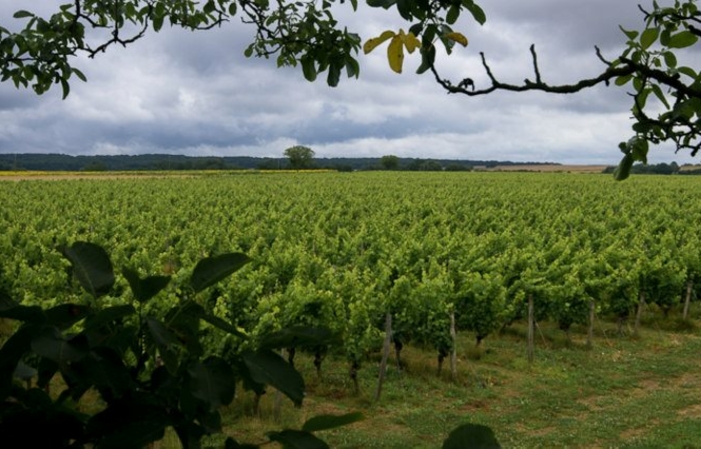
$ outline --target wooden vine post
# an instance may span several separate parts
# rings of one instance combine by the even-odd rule
[[[457,359],[456,336],[455,315],[454,311],[451,311],[450,318],[451,327],[450,328],[450,332],[452,343],[452,347],[450,359],[451,373],[451,379],[456,382],[457,378]]]
[[[635,319],[634,328],[634,336],[638,336],[639,332],[640,322],[642,317],[643,309],[645,306],[645,293],[641,291],[639,295],[639,299],[638,306]]]
[[[687,281],[685,299],[683,311],[683,319],[685,322],[688,318],[690,304],[693,290],[693,283],[692,279]]]
[[[388,312],[386,315],[385,328],[385,333],[386,333],[383,345],[383,350],[381,362],[379,371],[378,380],[377,386],[375,394],[375,401],[379,400],[381,395],[382,387],[387,367],[387,363],[390,351],[391,342],[392,338],[392,320],[391,313]]]
[[[527,355],[528,363],[532,364],[534,360],[534,338],[535,328],[534,309],[534,305],[533,296],[531,293],[528,298],[528,327],[527,342],[528,346],[527,351]]]
[[[587,340],[587,346],[589,349],[593,348],[593,342],[594,326],[595,314],[596,304],[594,300],[591,300],[589,306],[589,314]]]

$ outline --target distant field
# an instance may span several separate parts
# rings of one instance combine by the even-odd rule
[[[607,168],[607,165],[553,165],[549,164],[537,165],[500,165],[493,168],[480,168],[489,171],[516,171],[539,172],[588,173],[602,173],[605,168]]]

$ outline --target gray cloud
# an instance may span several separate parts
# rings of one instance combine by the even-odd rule
[[[243,51],[252,38],[252,30],[235,20],[219,29],[196,33],[167,28],[125,49],[115,47],[91,60],[83,59],[76,64],[90,78],[87,84],[75,81],[70,98],[61,102],[59,90],[37,98],[31,91],[17,90],[9,83],[0,83],[0,152],[60,152],[74,154],[135,154],[147,152],[204,155],[280,156],[285,148],[298,143],[312,146],[320,157],[382,156],[389,153],[408,157],[597,163],[616,163],[619,157],[617,143],[629,137],[629,99],[623,89],[603,86],[576,95],[556,96],[536,93],[495,95],[471,99],[443,93],[429,74],[418,76],[413,73],[420,61],[417,54],[407,56],[402,76],[389,71],[383,46],[369,55],[361,55],[361,80],[342,80],[339,88],[328,88],[322,79],[313,84],[305,81],[299,68],[275,69],[275,61],[244,58]],[[617,25],[634,28],[643,23],[635,0],[608,1],[540,0],[519,3],[509,0],[481,1],[489,20],[482,28],[465,15],[454,28],[464,31],[471,43],[438,63],[443,75],[458,80],[469,75],[482,87],[488,83],[478,55],[483,50],[493,71],[501,80],[517,83],[532,75],[529,45],[535,43],[543,78],[552,83],[572,82],[599,73],[603,67],[593,51],[598,44],[606,56],[614,58],[625,40]],[[345,4],[338,11],[339,22],[360,33],[364,40],[389,29],[408,26],[396,18],[396,11],[374,10],[363,5],[355,15]],[[0,4],[0,17],[8,17],[20,7],[18,1]],[[32,8],[49,13],[56,3],[43,0],[32,3]],[[660,149],[652,160],[676,159],[669,149]]]

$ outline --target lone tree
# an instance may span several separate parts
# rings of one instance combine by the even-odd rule
[[[386,155],[381,157],[380,162],[380,166],[385,170],[397,170],[399,167],[400,160],[398,156],[392,155]]]
[[[313,167],[313,159],[316,153],[310,148],[305,146],[298,145],[288,148],[284,152],[284,156],[288,158],[291,168],[296,169],[307,169]]]
[[[113,45],[126,46],[142,38],[151,30],[158,32],[165,24],[192,30],[204,30],[223,25],[238,15],[243,23],[253,26],[255,38],[245,51],[245,56],[274,57],[278,66],[300,66],[306,79],[313,82],[319,74],[327,73],[326,81],[331,87],[338,84],[342,71],[349,77],[358,77],[360,69],[356,56],[361,47],[361,37],[333,17],[345,6],[357,12],[358,0],[323,0],[280,0],[276,2],[249,0],[74,0],[58,7],[52,17],[41,17],[27,10],[16,11],[14,18],[25,22],[5,28],[0,23],[0,81],[11,81],[18,87],[31,87],[40,95],[55,85],[61,85],[64,97],[69,94],[72,75],[84,81],[85,75],[71,64],[80,56],[95,57]],[[395,11],[407,24],[406,30],[385,30],[378,36],[366,40],[361,49],[367,54],[386,42],[389,68],[401,74],[405,54],[419,50],[420,62],[417,73],[431,72],[438,84],[449,93],[470,97],[490,94],[497,91],[539,91],[558,94],[575,93],[603,83],[630,87],[633,137],[618,145],[624,156],[615,177],[625,179],[635,161],[647,162],[648,145],[669,142],[695,156],[701,148],[701,75],[696,51],[701,33],[701,17],[696,0],[675,0],[673,6],[661,6],[654,0],[650,9],[639,6],[644,22],[643,31],[621,29],[627,41],[625,51],[610,60],[595,47],[595,54],[604,66],[598,76],[560,85],[549,84],[541,73],[535,48],[531,45],[532,75],[519,84],[502,83],[493,71],[485,54],[479,53],[489,83],[483,86],[475,82],[474,73],[451,81],[440,74],[437,58],[439,44],[449,55],[457,45],[468,46],[467,37],[452,28],[462,13],[467,12],[481,25],[486,21],[485,12],[472,0],[366,0],[367,6]]]

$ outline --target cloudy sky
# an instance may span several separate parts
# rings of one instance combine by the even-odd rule
[[[125,49],[114,47],[95,59],[75,62],[88,77],[88,83],[74,81],[69,99],[62,101],[59,88],[39,98],[30,90],[16,90],[11,83],[0,83],[0,153],[49,152],[79,155],[159,153],[198,155],[280,157],[285,148],[297,144],[310,146],[319,157],[379,157],[390,153],[402,157],[535,161],[586,164],[616,164],[621,157],[616,144],[630,137],[630,100],[624,89],[604,86],[574,95],[556,96],[539,93],[499,93],[477,98],[446,94],[429,75],[414,75],[420,56],[408,55],[401,76],[388,69],[384,45],[369,55],[360,55],[360,80],[343,78],[338,88],[327,87],[324,76],[314,83],[305,82],[300,69],[277,69],[273,60],[247,59],[242,55],[254,32],[236,19],[219,29],[194,33],[165,28]],[[439,60],[439,69],[452,80],[472,76],[478,87],[488,85],[478,55],[483,50],[497,78],[517,83],[533,74],[528,47],[535,43],[544,80],[549,83],[567,83],[599,74],[603,67],[593,51],[596,44],[610,60],[620,54],[624,38],[617,25],[631,29],[642,28],[642,16],[636,7],[640,0],[480,0],[488,21],[482,28],[465,14],[456,26],[470,41],[468,48],[457,48],[453,55]],[[385,30],[406,27],[395,12],[363,7],[353,15],[347,3],[339,9],[338,18],[365,41]],[[14,29],[12,14],[17,8],[49,13],[58,2],[50,0],[27,2],[6,0],[0,3],[0,24]],[[665,146],[651,150],[651,162],[694,161]]]

